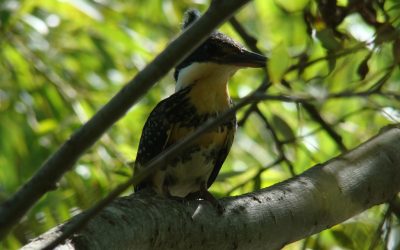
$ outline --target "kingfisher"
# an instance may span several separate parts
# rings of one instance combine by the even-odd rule
[[[149,116],[143,128],[134,168],[134,174],[140,173],[146,165],[150,161],[169,147],[177,143],[208,121],[232,107],[233,103],[230,97],[228,89],[228,81],[239,69],[248,67],[259,68],[265,67],[266,58],[262,55],[248,51],[241,45],[221,32],[214,31],[199,47],[179,64],[175,68],[174,77],[176,81],[175,93],[158,103]],[[147,188],[151,188],[157,193],[166,197],[192,198],[208,200],[214,205],[218,205],[217,201],[208,190],[215,180],[231,148],[236,130],[237,125],[236,116],[204,133],[188,147],[181,151],[180,155],[167,160],[162,167],[156,170],[145,179],[134,187],[135,192]],[[183,29],[185,29],[194,23],[201,16],[197,10],[190,10],[185,13]]]

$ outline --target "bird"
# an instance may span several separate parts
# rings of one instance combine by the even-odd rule
[[[205,41],[179,64],[175,68],[174,77],[176,82],[175,93],[158,103],[149,115],[142,131],[134,167],[134,175],[139,174],[153,158],[180,141],[205,123],[231,108],[233,104],[229,94],[228,81],[239,69],[250,67],[255,68],[263,68],[266,64],[266,57],[248,50],[243,46],[226,35],[218,31],[213,31]],[[150,188],[158,194],[166,197],[187,198],[193,198],[207,200],[218,207],[218,202],[208,190],[215,180],[231,148],[237,126],[236,116],[231,118],[213,129],[200,135],[194,142],[175,157],[167,159],[161,167],[157,169],[134,187],[135,192]],[[184,14],[183,30],[187,29],[201,16],[197,10],[191,9]]]

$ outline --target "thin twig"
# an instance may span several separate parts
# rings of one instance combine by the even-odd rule
[[[257,108],[255,111],[257,115],[261,118],[264,123],[265,127],[269,130],[271,134],[275,144],[278,151],[279,156],[278,160],[281,159],[286,163],[292,176],[295,176],[296,174],[294,170],[294,168],[292,164],[286,156],[283,145],[284,145],[280,139],[278,137],[277,133],[262,112]]]
[[[319,123],[323,130],[325,130],[327,134],[331,137],[338,147],[342,152],[346,152],[347,150],[346,146],[344,145],[342,137],[334,130],[332,124],[328,124],[318,111],[316,107],[313,105],[309,103],[303,103],[302,105],[312,119],[318,123]]]
[[[336,53],[329,54],[326,56],[314,59],[315,60],[308,61],[304,63],[304,62],[299,63],[292,66],[287,69],[284,75],[288,74],[289,73],[298,69],[302,69],[303,70],[306,68],[311,66],[316,63],[327,60],[340,58],[341,57],[352,54],[359,50],[364,49],[368,46],[368,43],[362,42],[349,49],[345,49]]]

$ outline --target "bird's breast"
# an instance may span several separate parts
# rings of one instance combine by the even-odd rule
[[[196,147],[190,147],[179,157],[170,162],[170,163],[165,171],[165,179],[164,183],[170,195],[178,197],[184,197],[191,193],[199,191],[202,185],[204,185],[208,180],[214,167],[216,158],[221,147],[217,145],[211,145],[207,147],[204,147],[196,145]]]
[[[228,126],[222,124],[221,126],[203,134],[199,138],[186,148],[177,156],[167,161],[165,168],[156,171],[155,175],[153,177],[153,182],[158,193],[166,193],[173,196],[180,197],[184,197],[191,193],[199,191],[202,184],[207,182],[215,166],[216,161],[221,149],[225,146],[228,134]],[[177,143],[191,133],[195,131],[196,127],[176,127],[171,131],[170,140],[171,144]]]
[[[231,105],[230,98],[228,90],[227,83],[223,83],[216,81],[212,81],[212,79],[206,79],[208,80],[200,81],[196,82],[189,93],[189,102],[194,106],[196,110],[199,114],[212,113],[217,113],[222,112],[228,109]]]
[[[198,145],[204,147],[209,147],[211,144],[216,145],[220,145],[224,143],[226,139],[228,131],[228,128],[225,126],[220,126],[216,128],[209,132],[204,133],[197,138],[195,142],[193,142],[193,145]],[[194,132],[198,127],[193,126],[195,127],[175,127],[171,132],[171,134],[169,140],[170,143],[173,144],[188,136],[189,134]]]
[[[199,138],[199,141],[195,142],[183,151],[180,155],[169,161],[165,170],[164,186],[168,191],[169,195],[180,197],[184,197],[191,193],[199,191],[202,185],[204,185],[208,180],[215,166],[216,160],[221,149],[223,147],[222,140],[225,139],[221,133],[208,133]]]

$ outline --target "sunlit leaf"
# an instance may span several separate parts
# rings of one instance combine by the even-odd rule
[[[284,75],[284,74],[289,67],[290,65],[291,59],[287,49],[283,44],[281,44],[276,47],[269,56],[268,65],[268,71],[271,78],[272,82],[276,83],[280,82],[280,81]]]
[[[36,128],[37,133],[40,134],[45,134],[49,132],[54,130],[57,126],[57,122],[55,120],[51,119],[46,119],[39,122]]]
[[[350,249],[354,249],[353,242],[352,244],[352,239],[343,232],[339,230],[332,230],[331,232],[335,239],[340,245],[341,246]]]
[[[294,139],[295,137],[295,135],[293,131],[290,126],[283,118],[276,114],[275,113],[272,117],[273,130],[274,129],[276,129],[280,134],[283,138],[284,140],[288,140],[289,141]]]

